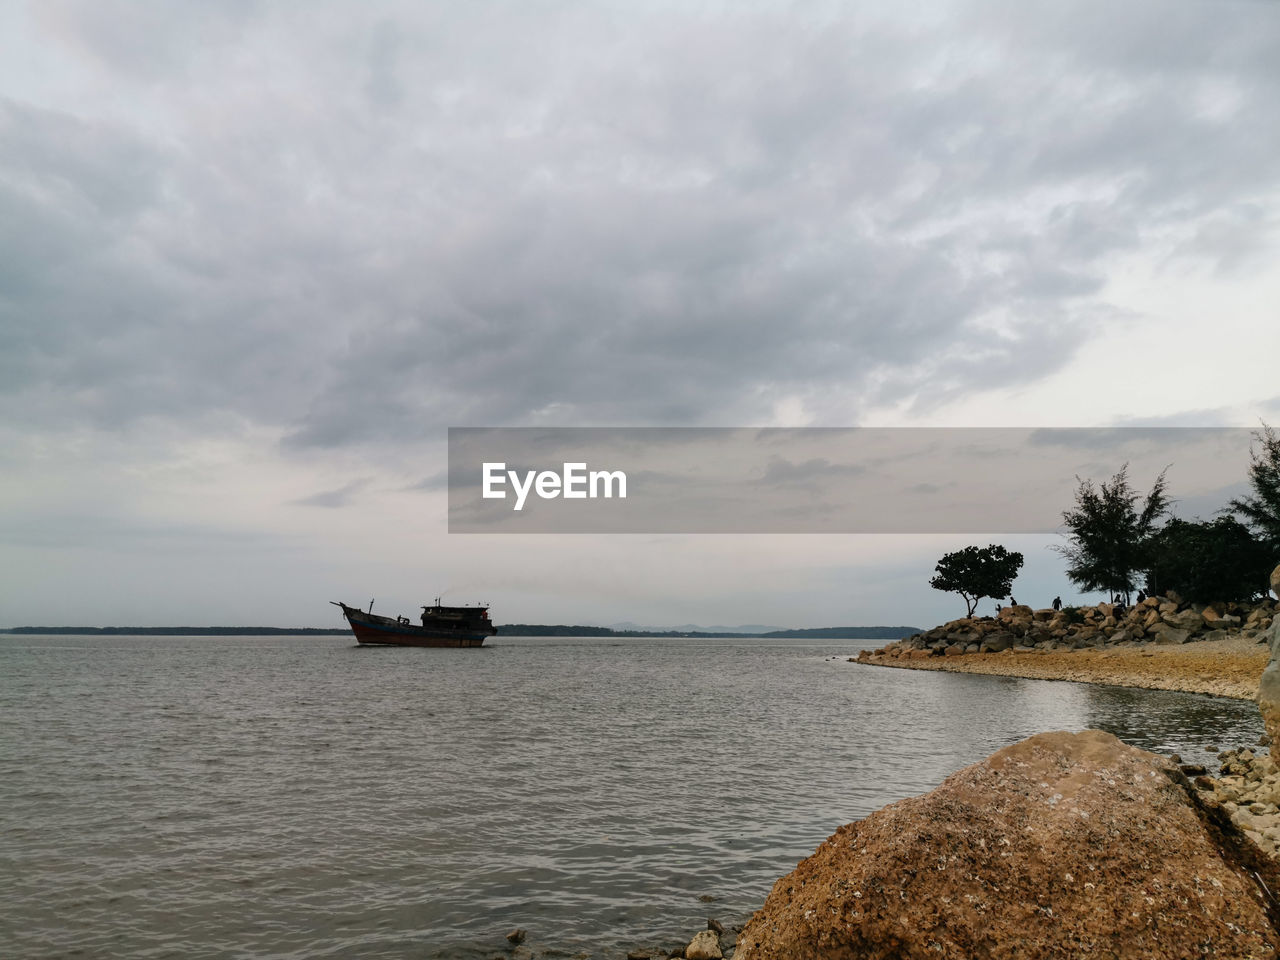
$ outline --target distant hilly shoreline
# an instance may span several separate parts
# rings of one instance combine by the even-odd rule
[[[782,629],[761,633],[749,632],[665,630],[625,630],[588,626],[565,625],[509,624],[499,626],[499,635],[518,636],[593,636],[635,638],[650,637],[654,638],[677,637],[791,639],[874,639],[884,637],[904,638],[922,632],[919,628],[906,626],[877,626]]]
[[[582,625],[498,624],[499,635],[514,636],[561,636],[639,638],[680,638],[843,639],[901,639],[921,632],[920,628],[904,626],[834,627],[776,630],[764,633],[743,633],[712,631],[654,630],[617,630],[605,627]],[[0,634],[15,635],[129,635],[152,636],[327,636],[348,634],[348,628],[202,627],[61,627],[23,626],[0,630]]]

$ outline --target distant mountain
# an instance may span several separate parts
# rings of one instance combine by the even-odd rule
[[[687,638],[714,637],[776,639],[901,639],[921,632],[920,628],[906,626],[836,627],[774,630],[764,633],[748,633],[705,629],[696,631],[679,629],[655,630],[616,630],[611,628],[586,625],[566,625],[518,624],[497,624],[500,636],[559,636],[644,638],[683,637]]]
[[[902,639],[922,632],[920,628],[911,626],[859,626],[857,627],[834,627],[782,630],[774,631],[761,635],[763,638],[792,639]]]
[[[734,626],[718,625],[705,626],[693,624],[688,624],[665,626],[642,625],[627,621],[607,625],[614,631],[627,632],[663,633],[671,632],[680,633],[704,633],[746,635],[756,635],[784,629],[775,625],[767,625],[751,624]]]

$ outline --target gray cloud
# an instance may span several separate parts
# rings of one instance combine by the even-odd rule
[[[151,552],[167,556],[181,553],[197,543],[202,554],[223,557],[233,557],[246,552],[298,548],[298,544],[277,532],[237,528],[224,524],[163,520],[150,517],[82,509],[76,513],[45,513],[20,517],[6,516],[0,519],[0,543],[22,550],[61,549],[80,547],[112,552],[117,555],[145,554]]]
[[[354,501],[355,495],[367,487],[370,482],[370,478],[361,478],[352,481],[336,489],[323,491],[291,502],[295,505],[330,508],[340,508],[350,506]]]
[[[952,4],[925,21],[897,20],[890,10],[821,17],[784,12],[625,13],[557,6],[480,16],[461,8],[385,3],[339,13],[230,3],[180,17],[162,5],[62,3],[42,14],[49,38],[132,109],[65,109],[10,97],[0,108],[0,244],[0,389],[25,423],[115,428],[150,417],[256,423],[283,431],[292,450],[420,441],[447,424],[710,424],[769,420],[776,404],[796,397],[819,423],[849,424],[877,403],[928,411],[979,389],[1035,381],[1061,368],[1098,331],[1121,329],[1131,318],[1102,298],[1109,262],[1174,232],[1170,256],[1229,270],[1251,263],[1276,222],[1276,14],[1251,4]]]
[[[833,463],[825,458],[812,458],[799,463],[782,457],[774,456],[770,460],[763,474],[757,482],[766,485],[783,485],[805,487],[810,486],[817,480],[848,478],[860,475],[866,472],[866,468],[858,464]]]
[[[462,482],[462,478],[451,478],[447,469],[436,472],[403,489],[411,491],[432,491],[447,490],[453,484],[458,484]]]

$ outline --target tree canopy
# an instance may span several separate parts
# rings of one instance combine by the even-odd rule
[[[1224,516],[1208,522],[1173,519],[1151,537],[1147,586],[1153,593],[1174,590],[1189,601],[1207,603],[1217,601],[1250,600],[1266,592],[1271,564],[1269,551],[1245,526],[1233,517]]]
[[[1067,559],[1067,577],[1083,590],[1099,590],[1128,599],[1137,582],[1135,577],[1149,567],[1150,539],[1160,519],[1167,513],[1170,502],[1165,492],[1167,470],[1160,473],[1145,500],[1130,485],[1126,463],[1116,475],[1095,487],[1092,480],[1079,480],[1075,508],[1063,513],[1069,543],[1056,549]]]
[[[1280,438],[1270,426],[1264,423],[1261,432],[1253,434],[1253,439],[1261,445],[1261,451],[1255,450],[1251,442],[1249,477],[1252,494],[1230,500],[1228,509],[1241,517],[1254,533],[1269,549],[1273,560],[1280,551]]]
[[[1009,596],[1013,581],[1024,560],[1022,553],[1007,551],[1004,546],[992,544],[984,548],[972,546],[944,555],[935,567],[936,575],[930,580],[930,586],[943,592],[958,592],[967,603],[967,616],[972,616],[977,602],[984,597],[999,598]]]

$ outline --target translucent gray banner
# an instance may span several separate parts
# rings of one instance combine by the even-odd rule
[[[1251,435],[1248,429],[1224,428],[764,428],[450,428],[449,433],[449,529],[450,533],[1049,533],[1058,530],[1063,511],[1072,508],[1079,478],[1107,480],[1128,463],[1130,483],[1143,495],[1165,467],[1178,515],[1208,517],[1245,489]]]

